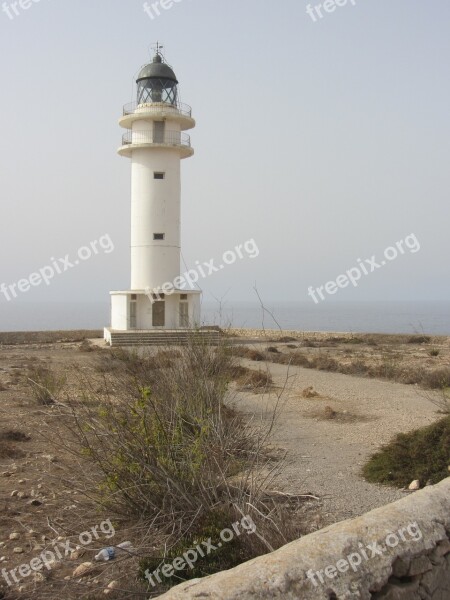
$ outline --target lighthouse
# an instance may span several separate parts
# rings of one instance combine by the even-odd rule
[[[131,281],[129,290],[111,292],[111,327],[105,330],[105,338],[111,343],[111,334],[115,332],[145,332],[187,329],[194,327],[200,322],[200,290],[184,288],[184,279],[180,274],[181,242],[181,160],[191,157],[194,153],[187,131],[195,127],[191,108],[179,101],[178,81],[173,69],[165,60],[158,43],[153,60],[141,69],[137,78],[136,101],[124,107],[123,114],[119,121],[120,126],[126,130],[118,154],[131,160]]]

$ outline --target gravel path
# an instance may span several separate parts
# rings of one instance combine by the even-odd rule
[[[323,502],[325,522],[329,523],[354,517],[403,497],[406,492],[397,489],[368,483],[359,476],[360,470],[367,458],[382,445],[390,441],[395,434],[412,430],[429,424],[439,418],[434,405],[425,398],[423,391],[413,386],[295,367],[269,363],[269,368],[276,386],[281,388],[289,375],[287,387],[283,396],[283,409],[278,419],[272,442],[288,451],[288,463],[283,473],[280,485],[285,491],[293,493],[311,493],[320,497]],[[267,420],[276,400],[274,392],[264,395],[239,393],[236,399],[237,408],[247,414],[262,415]],[[327,405],[351,419],[354,414],[354,420],[350,422],[321,419],[314,415],[320,414]],[[301,392],[311,385],[320,394],[320,398],[304,399]],[[241,363],[253,369],[262,367],[261,363],[246,360]]]

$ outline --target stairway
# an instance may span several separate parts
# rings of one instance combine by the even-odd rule
[[[188,329],[166,330],[156,330],[116,331],[109,329],[105,329],[105,340],[112,346],[158,346],[181,345],[187,345],[190,343],[206,343],[217,346],[220,342],[220,329],[202,329],[198,330]]]

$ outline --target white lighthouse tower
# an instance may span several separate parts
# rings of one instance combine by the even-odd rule
[[[165,61],[158,45],[153,61],[142,68],[137,79],[137,102],[127,105],[119,122],[122,127],[128,130],[123,137],[119,155],[131,158],[131,283],[129,291],[111,291],[111,328],[105,329],[105,338],[111,343],[114,332],[151,332],[155,330],[176,330],[192,328],[200,322],[200,290],[183,289],[183,279],[180,275],[181,237],[181,191],[180,172],[181,160],[194,154],[187,131],[195,126],[190,107],[179,102],[178,96],[178,81],[173,70]]]

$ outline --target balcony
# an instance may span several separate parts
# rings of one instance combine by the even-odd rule
[[[158,103],[138,104],[136,101],[125,105],[123,108],[123,116],[135,114],[136,112],[141,113],[155,112],[159,113],[163,110],[176,113],[177,112],[186,117],[191,118],[192,116],[192,109],[189,105],[181,103],[174,105],[163,103]]]
[[[152,130],[140,131],[133,130],[126,133],[122,136],[122,145],[119,150],[119,154],[127,156],[131,155],[132,149],[146,147],[173,148],[177,148],[180,152],[182,159],[193,155],[194,151],[191,146],[190,135],[179,131],[165,131],[163,135],[159,135]]]
[[[132,129],[133,123],[139,120],[170,120],[179,123],[181,130],[186,130],[195,127],[195,121],[192,117],[192,110],[190,106],[180,103],[173,105],[166,103],[152,103],[138,104],[135,102],[123,106],[123,115],[119,122],[121,126],[128,129]]]

